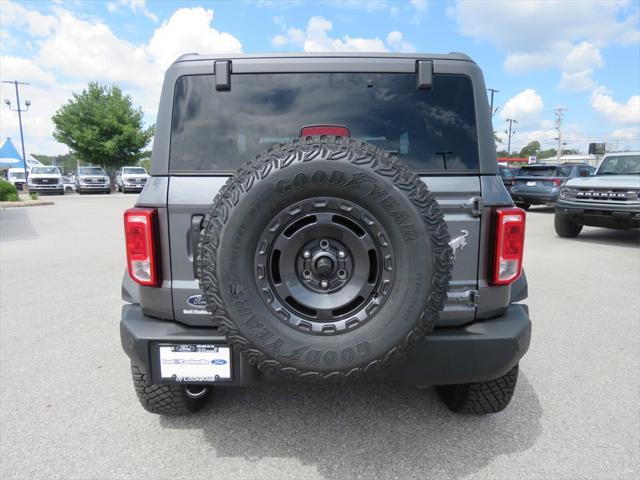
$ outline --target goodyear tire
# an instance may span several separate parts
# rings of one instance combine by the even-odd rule
[[[396,159],[372,145],[347,138],[316,136],[293,140],[266,151],[231,177],[216,197],[203,224],[198,253],[198,277],[205,301],[228,341],[263,372],[289,378],[319,381],[356,379],[375,372],[408,353],[419,338],[429,333],[446,300],[452,262],[449,234],[441,210],[423,182]]]

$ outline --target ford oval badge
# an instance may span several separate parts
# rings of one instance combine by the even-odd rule
[[[222,359],[213,359],[215,360],[211,360],[211,364],[216,365],[224,365],[228,362],[226,360]]]
[[[192,306],[197,307],[202,307],[202,308],[206,307],[206,304],[204,300],[201,295],[193,295],[187,298],[187,303]]]

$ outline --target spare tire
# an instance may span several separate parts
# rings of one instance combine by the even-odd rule
[[[396,159],[375,146],[348,138],[328,136],[310,136],[285,143],[266,151],[231,177],[216,197],[203,223],[198,253],[198,278],[206,303],[229,342],[262,371],[285,377],[324,381],[354,379],[372,373],[409,352],[418,339],[430,332],[445,302],[452,265],[450,238],[441,210],[424,183]]]

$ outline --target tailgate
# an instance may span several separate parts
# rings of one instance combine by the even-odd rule
[[[194,249],[197,243],[201,220],[208,210],[213,199],[228,178],[224,176],[173,176],[169,179],[168,202],[168,215],[170,238],[173,307],[176,320],[191,325],[212,325],[212,318],[201,303],[201,293],[194,272]],[[442,208],[456,253],[448,301],[440,320],[443,325],[460,325],[474,320],[476,311],[474,294],[477,288],[479,242],[480,234],[480,211],[472,200],[480,197],[480,177],[462,176],[432,176],[421,178],[427,184]]]

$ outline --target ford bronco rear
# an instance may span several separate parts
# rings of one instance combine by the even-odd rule
[[[123,279],[122,346],[131,360],[134,386],[144,408],[153,413],[174,414],[199,410],[212,389],[278,379],[311,382],[383,381],[436,387],[448,407],[460,413],[492,413],[507,407],[515,388],[519,361],[529,347],[531,326],[526,304],[527,286],[522,267],[525,213],[514,205],[498,174],[492,128],[483,77],[478,66],[465,55],[336,54],[207,56],[192,54],[179,58],[167,71],[159,106],[150,177],[135,206],[124,214],[128,270]]]

